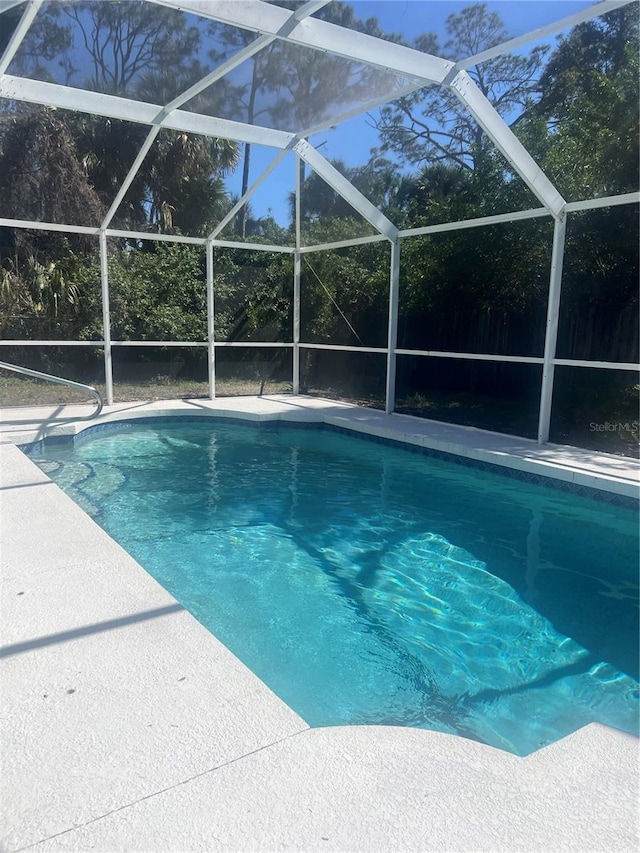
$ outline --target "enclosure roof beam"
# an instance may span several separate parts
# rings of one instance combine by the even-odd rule
[[[310,0],[293,12],[288,12],[286,21],[276,35],[262,35],[237,53],[183,93],[167,104],[163,111],[163,116],[182,106],[198,94],[275,41],[278,36],[284,37],[295,28],[298,22],[309,16],[326,5],[331,0]]]
[[[0,76],[4,74],[12,61],[28,31],[44,0],[33,0],[27,6],[0,59]]]
[[[161,125],[155,125],[150,131],[140,149],[134,161],[120,187],[117,194],[105,216],[101,224],[101,229],[107,229],[137,174],[145,158],[161,129]]]
[[[449,85],[519,175],[555,218],[561,216],[565,201],[500,116],[465,71],[458,71],[454,63],[419,51],[316,19],[310,18],[300,22],[287,36],[282,36],[286,41],[347,58],[430,83]],[[258,0],[244,0],[240,3],[217,0],[151,0],[158,3],[237,26],[274,35],[282,24],[286,10]],[[393,99],[394,93],[390,92],[389,97]]]
[[[127,192],[139,171],[141,166],[167,117],[200,93],[275,40],[275,36],[260,36],[210,73],[168,103],[158,114],[150,131],[127,174],[102,223],[102,228],[107,228],[115,215]],[[291,14],[282,32],[288,32],[297,22],[325,5],[330,0],[311,0]]]
[[[261,36],[239,51],[203,78],[195,83],[188,89],[176,97],[164,107],[158,118],[159,122],[168,114],[174,111],[182,106],[254,55],[272,42],[275,38],[266,36]]]
[[[566,206],[566,212],[577,212],[592,209],[629,204],[640,203],[640,192],[634,191],[635,192],[626,193],[614,196],[601,197],[574,202],[569,202]]]
[[[25,220],[1,217],[0,220],[0,227],[7,227],[19,229],[42,230],[49,231],[73,233],[98,236],[100,230],[99,227],[83,226],[73,225],[66,223],[54,223],[30,220]]]
[[[231,221],[264,182],[284,159],[288,153],[288,149],[278,153],[272,161],[247,190],[220,222],[216,226],[213,231],[209,234],[207,239],[215,239]]]
[[[578,12],[552,23],[509,40],[486,50],[478,53],[456,63],[455,70],[464,70],[468,68],[511,52],[524,45],[534,43],[584,22],[608,13],[636,1],[637,0],[602,0]]]
[[[546,207],[537,208],[481,217],[407,229],[401,229],[399,233],[400,237],[406,237],[461,230],[478,227],[483,227],[498,224],[509,223],[536,218],[547,218],[550,214]]]
[[[308,18],[300,22],[286,35],[280,32],[287,19],[287,10],[260,0],[244,0],[240,2],[201,0],[150,0],[157,3],[227,24],[278,37],[303,47],[311,48],[396,73],[419,78],[432,83],[441,83],[453,67],[453,62],[398,44],[314,18]]]
[[[309,127],[298,133],[299,138],[307,138],[317,133],[330,129],[371,110],[389,103],[390,98],[388,93],[372,100],[368,101]],[[393,100],[398,99],[410,94],[417,90],[425,87],[424,81],[415,78],[408,85],[394,91],[393,96]]]
[[[392,241],[396,240],[399,232],[396,226],[358,190],[333,166],[305,140],[300,140],[292,149],[341,196],[374,227]]]
[[[566,202],[554,186],[489,101],[465,71],[459,71],[448,84],[497,147],[535,195],[556,219],[562,217]]]
[[[1,14],[16,6],[21,4],[25,0],[0,0],[0,14]]]
[[[56,84],[5,75],[0,80],[0,97],[114,118],[143,124],[152,125],[163,108],[161,106],[86,90],[77,89]],[[282,149],[286,148],[294,138],[294,134],[180,110],[176,110],[163,120],[163,126],[176,130]]]

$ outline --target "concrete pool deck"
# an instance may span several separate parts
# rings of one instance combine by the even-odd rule
[[[50,430],[74,432],[77,426],[51,424],[52,410],[4,410],[0,415],[0,541],[3,572],[2,781],[3,851],[198,851],[308,850],[359,851],[636,851],[638,847],[638,745],[635,738],[595,723],[524,759],[455,736],[391,726],[311,729],[191,616],[14,445],[35,440]],[[315,399],[280,396],[111,406],[98,421],[182,412],[265,419],[324,420],[336,426],[411,437],[415,443],[488,461],[502,460],[520,470],[553,473],[577,483],[629,496],[637,492],[637,461],[532,442]]]

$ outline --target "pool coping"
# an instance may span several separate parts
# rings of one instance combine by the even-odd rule
[[[412,450],[467,466],[490,471],[524,481],[545,485],[600,500],[637,509],[640,498],[640,460],[551,443],[540,445],[529,439],[463,426],[434,421],[318,398],[275,395],[267,397],[224,398],[213,400],[187,400],[124,404],[107,407],[98,419],[60,424],[48,421],[41,413],[38,428],[20,429],[20,413],[8,422],[6,409],[0,411],[0,441],[11,441],[22,446],[31,446],[43,440],[69,440],[85,431],[94,431],[113,423],[161,417],[183,417],[245,420],[264,425],[275,422],[297,426],[322,424],[333,429],[358,434],[363,438],[405,446]],[[24,410],[23,419],[38,419],[38,409]]]
[[[376,727],[312,729],[259,681],[13,445],[24,443],[24,433],[13,426],[0,437],[3,588],[3,644],[14,651],[5,658],[2,696],[6,724],[3,752],[4,850],[69,850],[466,850],[615,851],[638,849],[638,744],[635,738],[594,723],[523,759],[461,738],[422,730]],[[295,419],[388,430],[387,416],[354,407],[263,400],[228,402],[216,408],[218,416],[257,421]],[[190,404],[163,403],[134,409],[142,416],[189,411]],[[105,423],[123,416],[120,410],[108,412]],[[414,429],[417,443],[429,433]],[[52,428],[72,434],[73,425]]]

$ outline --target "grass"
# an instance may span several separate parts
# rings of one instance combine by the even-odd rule
[[[459,393],[455,394],[415,394],[398,400],[395,411],[415,416],[534,438],[537,424],[537,412],[533,412],[530,403],[516,398],[504,399]],[[74,405],[93,402],[93,398],[77,390],[25,377],[0,376],[0,407],[33,407],[49,405]],[[114,383],[114,402],[153,401],[171,399],[200,399],[208,397],[208,383],[194,380],[157,377],[146,381]],[[615,431],[595,432],[576,423],[556,430],[553,441],[634,458],[640,456],[637,431]],[[216,396],[223,397],[291,393],[291,383],[284,381],[233,378],[216,380]],[[344,401],[367,407],[384,409],[385,400],[377,394],[363,395],[347,394],[338,388],[326,387],[309,387],[303,392],[309,395]],[[98,382],[95,387],[105,396],[106,388]]]
[[[93,402],[93,397],[79,390],[39,380],[0,376],[0,407],[34,407],[48,405],[74,405]],[[114,382],[114,402],[152,401],[170,399],[195,399],[208,397],[208,382],[159,377],[142,382]],[[267,381],[263,386],[259,379],[248,380],[238,379],[217,379],[216,384],[216,396],[252,396],[262,394],[275,394],[290,393],[291,383]],[[107,392],[104,384],[96,383],[94,387],[105,397]]]
[[[532,438],[537,435],[537,400],[534,404],[530,400],[513,397],[496,397],[465,392],[451,393],[428,392],[430,393],[413,394],[397,401],[396,411],[420,417]]]
[[[34,407],[46,405],[75,405],[87,402],[92,403],[94,398],[78,390],[39,380],[24,377],[0,376],[0,407]],[[128,381],[114,381],[114,402],[156,401],[168,399],[200,399],[209,397],[208,382],[159,376],[152,379],[136,382]],[[249,379],[216,379],[216,395],[221,397],[236,396],[254,396],[264,394],[286,394],[292,391],[291,383],[286,381],[262,380],[258,377]],[[310,387],[302,392],[306,394],[350,402],[359,405],[384,409],[385,403],[384,397],[350,395],[336,388],[320,388]],[[106,388],[104,383],[96,382],[93,386],[106,398]]]
[[[537,434],[538,402],[518,397],[502,398],[460,392],[456,394],[433,393],[412,395],[397,401],[396,412],[520,436],[535,438]],[[559,416],[552,416],[550,441],[633,458],[640,458],[638,427],[637,404],[617,409],[610,405],[608,410],[613,412],[608,418],[597,418],[594,414],[589,420],[582,411],[569,408]],[[599,431],[593,429],[591,423],[596,420],[610,421],[619,428]]]

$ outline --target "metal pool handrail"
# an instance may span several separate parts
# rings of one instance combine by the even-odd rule
[[[28,376],[49,381],[66,386],[76,388],[87,392],[96,398],[97,405],[97,409],[89,415],[81,418],[69,418],[69,420],[88,420],[96,417],[101,413],[103,406],[103,399],[99,391],[92,386],[24,367],[0,361],[0,368]]]

